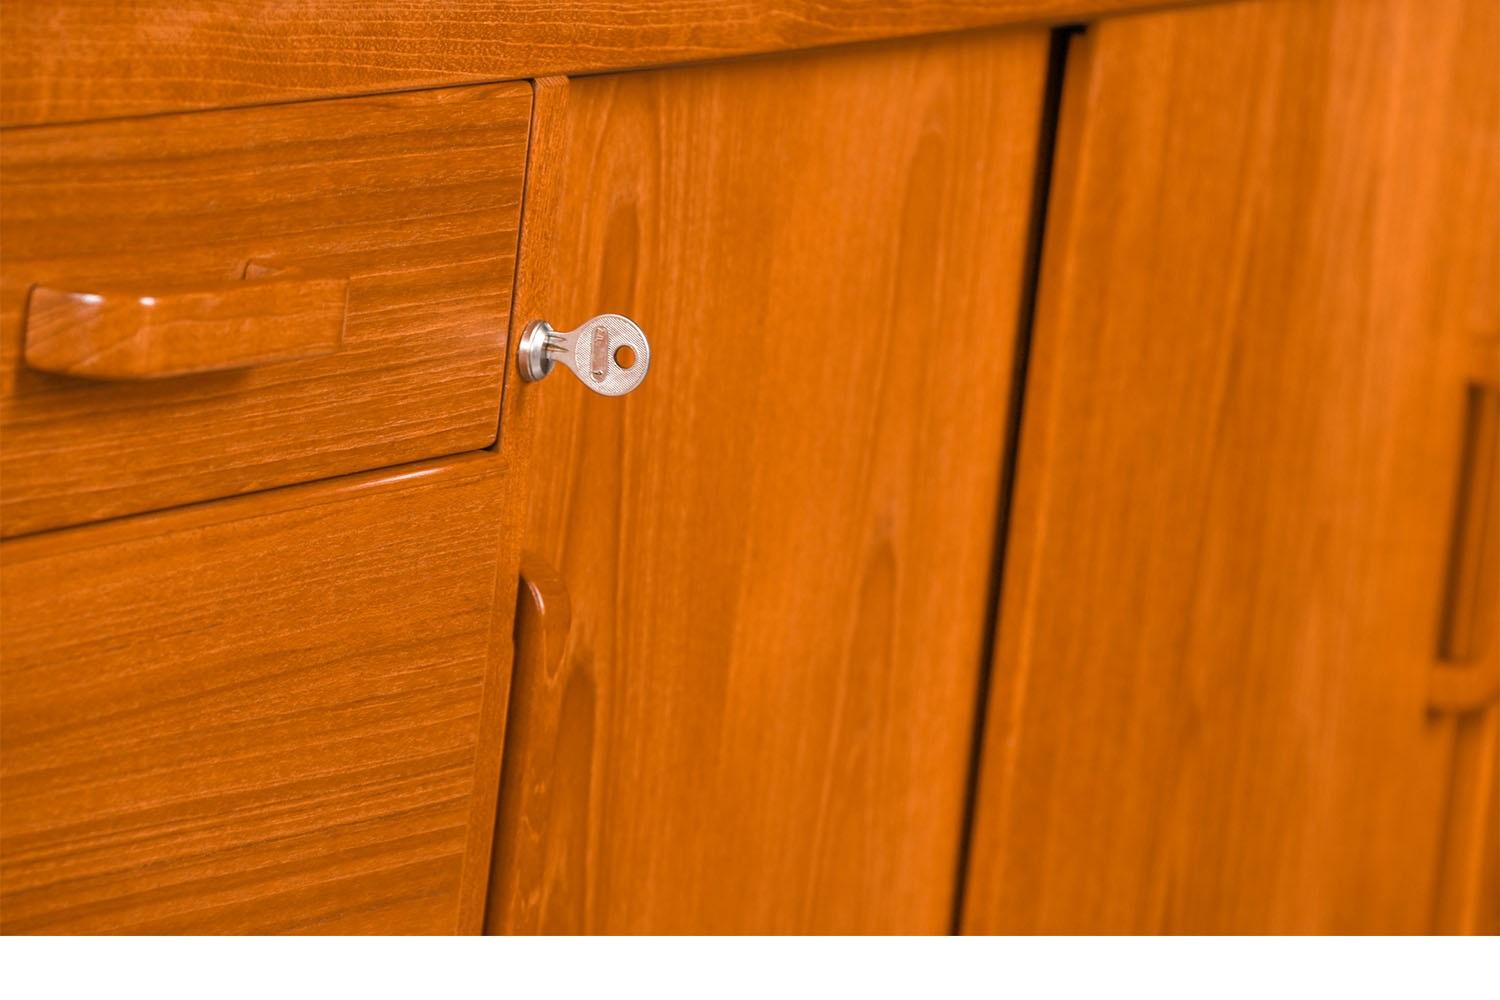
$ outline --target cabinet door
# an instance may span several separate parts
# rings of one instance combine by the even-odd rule
[[[439,933],[478,928],[483,903],[509,662],[512,575],[496,571],[515,533],[506,523],[501,461],[482,453],[16,540],[0,545],[0,587],[5,613],[0,694],[0,931],[48,933]]]
[[[563,329],[604,310],[630,314],[652,337],[651,375],[632,396],[603,400],[561,376],[540,385],[529,537],[570,593],[573,623],[555,673],[519,680],[502,813],[490,926],[508,932],[946,931],[950,922],[986,608],[1026,234],[1048,49],[1041,31],[874,46],[812,55],[578,80],[570,85],[558,163],[553,284],[544,317]]]
[[[1494,449],[1492,396],[1497,380],[1497,113],[1493,53],[1497,7],[1486,0],[1247,3],[1107,21],[1089,28],[1070,53],[1023,431],[963,926],[977,932],[1411,932],[1431,929],[1444,869],[1493,872],[1492,864],[1447,865],[1449,856],[1484,850],[1496,752],[1480,683],[1467,703],[1435,697],[1438,677],[1493,669],[1493,602],[1466,567],[1494,566],[1493,519],[1462,513],[1494,508],[1473,468]]]

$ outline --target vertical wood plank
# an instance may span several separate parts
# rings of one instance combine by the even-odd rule
[[[653,340],[651,376],[625,399],[598,399],[561,374],[540,385],[529,537],[569,590],[574,619],[560,674],[546,685],[554,700],[512,726],[531,734],[524,806],[502,824],[498,878],[512,880],[490,909],[494,929],[531,932],[945,932],[950,918],[977,680],[1047,45],[1045,31],[964,36],[760,61],[577,80],[570,85],[552,284],[543,316],[563,328],[604,310],[632,315]]]
[[[1441,849],[1454,723],[1428,711],[1472,348],[1498,331],[1496,9],[1492,2],[1252,2],[1110,20],[1090,27],[1069,68],[1020,455],[1014,531],[1006,570],[964,928],[977,932],[1417,932],[1429,930]]]

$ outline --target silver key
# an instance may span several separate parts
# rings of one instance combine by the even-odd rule
[[[607,396],[619,396],[629,393],[642,383],[650,367],[650,345],[644,333],[632,320],[617,314],[603,314],[592,318],[572,331],[558,332],[543,320],[531,322],[523,333],[518,351],[519,368],[523,379],[529,382],[539,381],[551,371],[554,363],[561,363],[592,391]]]

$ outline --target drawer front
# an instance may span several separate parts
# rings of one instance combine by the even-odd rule
[[[506,540],[500,459],[482,453],[5,542],[0,548],[0,593],[6,610],[0,665],[0,932],[114,932],[452,932],[470,887],[483,887],[495,781],[500,717],[508,681],[512,589],[496,601],[498,552]]]
[[[0,532],[9,536],[485,447],[495,439],[531,101],[529,84],[506,85],[6,132],[0,156],[4,259],[0,280]],[[114,337],[102,350],[89,338]]]

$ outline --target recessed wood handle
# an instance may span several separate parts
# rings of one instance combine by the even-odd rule
[[[580,933],[585,927],[580,909],[584,880],[582,847],[588,840],[589,795],[595,703],[593,680],[587,668],[567,653],[572,612],[567,588],[559,574],[542,557],[523,551],[515,625],[515,653],[485,926],[486,933]]]
[[[1500,392],[1492,386],[1475,384],[1470,386],[1466,418],[1465,443],[1438,654],[1429,685],[1429,703],[1437,710],[1461,712],[1482,708],[1500,695],[1500,648],[1495,639],[1500,606],[1500,514]]]
[[[52,373],[100,380],[144,380],[248,367],[326,355],[339,349],[343,333],[348,289],[347,278],[310,278],[298,272],[251,263],[242,280],[173,288],[146,295],[139,288],[97,287],[87,291],[61,290],[37,284],[30,291],[24,330],[24,361],[31,369]]]
[[[545,673],[553,673],[571,624],[571,607],[568,592],[560,576],[545,559],[531,552],[522,552],[520,586],[515,631],[520,658],[535,659]]]

